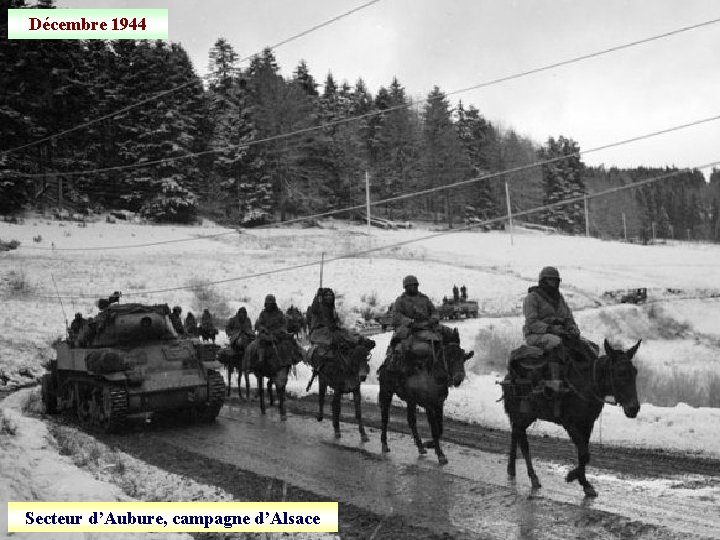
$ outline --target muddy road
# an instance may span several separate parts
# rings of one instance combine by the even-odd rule
[[[342,422],[343,438],[335,441],[329,420],[319,423],[314,419],[315,403],[309,400],[291,400],[288,422],[281,422],[274,408],[262,417],[255,402],[251,405],[233,399],[224,407],[216,424],[187,426],[164,424],[137,426],[125,434],[99,436],[102,441],[158,467],[227,490],[239,500],[331,500],[340,502],[340,534],[343,539],[528,538],[720,538],[720,468],[717,461],[697,459],[688,456],[608,448],[596,449],[588,476],[601,495],[595,500],[585,499],[578,484],[566,484],[563,478],[574,459],[571,442],[546,438],[530,441],[543,489],[532,493],[523,463],[519,460],[517,481],[510,481],[505,474],[507,433],[448,421],[445,451],[451,463],[441,468],[433,452],[421,458],[405,431],[405,409],[393,409],[389,455],[381,455],[378,429],[369,428],[370,443],[361,444],[356,424]],[[369,426],[376,426],[380,418],[376,406],[363,407]],[[418,425],[426,432],[424,415]],[[352,409],[344,402],[344,414]]]

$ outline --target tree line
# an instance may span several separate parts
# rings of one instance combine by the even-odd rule
[[[505,182],[509,185],[514,213],[663,173],[666,169],[610,169],[586,167],[578,155],[579,144],[567,136],[550,137],[541,144],[486,119],[475,105],[452,101],[436,86],[424,100],[415,101],[396,78],[372,94],[361,77],[351,85],[328,74],[320,84],[302,60],[288,77],[284,77],[270,48],[253,57],[247,67],[239,67],[238,55],[226,39],[219,38],[209,52],[207,78],[202,82],[181,45],[158,41],[7,40],[7,23],[5,19],[0,50],[0,152],[48,137],[47,141],[0,156],[0,213],[12,213],[28,207],[63,205],[76,210],[128,209],[160,222],[190,222],[202,215],[227,223],[248,226],[362,204],[365,197],[365,173],[369,174],[372,200],[386,199],[522,167],[542,159],[548,163],[425,195],[385,204],[373,211],[394,219],[419,219],[456,225],[469,217],[490,218],[506,215]],[[718,240],[719,172],[708,186],[698,171],[680,177],[590,202],[592,235],[622,237],[620,213],[634,238],[700,238]],[[584,204],[576,203],[522,218],[570,233],[585,232]],[[109,117],[58,137],[50,137],[105,115]],[[41,0],[37,7],[52,8],[52,0]],[[24,0],[11,0],[12,7],[25,7]],[[62,174],[88,170],[89,174]]]

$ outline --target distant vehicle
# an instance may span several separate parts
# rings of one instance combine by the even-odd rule
[[[477,318],[479,314],[479,305],[478,301],[470,300],[463,301],[459,299],[456,303],[451,297],[447,302],[439,306],[438,310],[441,320],[457,320],[463,318]]]
[[[626,294],[621,297],[620,302],[623,303],[629,303],[638,304],[643,303],[647,301],[647,288],[636,288],[638,289],[633,289]]]
[[[381,324],[374,321],[366,321],[361,319],[357,319],[354,326],[354,331],[355,331],[364,336],[372,335],[382,333],[384,330]]]

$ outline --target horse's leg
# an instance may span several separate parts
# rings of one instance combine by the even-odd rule
[[[258,394],[260,402],[261,411],[262,415],[266,413],[266,410],[264,398],[264,383],[262,375],[256,375],[258,387]]]
[[[390,451],[387,441],[387,430],[390,406],[392,401],[393,393],[392,387],[387,383],[383,383],[381,378],[380,384],[379,399],[381,411],[381,442],[382,452],[385,453]]]
[[[323,378],[319,378],[318,383],[319,388],[318,392],[318,396],[319,410],[317,418],[318,421],[322,421],[324,417],[324,405],[325,397],[327,389],[327,384]]]
[[[507,475],[514,479],[516,475],[516,464],[517,454],[518,436],[516,430],[511,426],[511,434],[510,438],[511,440],[509,457],[507,467]]]
[[[287,419],[285,404],[285,394],[288,377],[289,368],[286,367],[277,372],[274,378],[274,385],[275,383],[278,399],[278,406],[279,408],[281,421],[286,421]]]
[[[419,436],[417,428],[416,406],[416,402],[408,400],[407,405],[407,418],[408,424],[411,430],[413,438],[420,454],[426,454],[427,452],[424,446],[422,441]]]
[[[521,426],[513,425],[513,432],[516,433],[517,441],[519,445],[526,463],[529,478],[533,489],[537,489],[542,488],[533,466],[530,453],[528,440],[526,430],[528,426]]]
[[[267,383],[267,388],[269,396],[269,406],[272,407],[274,406],[274,399],[272,385],[273,387],[273,378],[269,376]]]
[[[341,401],[342,395],[341,391],[337,390],[333,387],[333,392],[332,411],[333,417],[332,421],[335,435],[336,440],[337,439],[341,438],[340,425],[340,419]]]
[[[444,403],[441,403],[436,409],[435,420],[438,426],[438,438],[442,438],[443,428],[443,417]],[[434,439],[425,442],[424,444],[425,448],[429,449],[436,448],[436,443]]]
[[[439,408],[431,406],[426,408],[426,415],[431,430],[432,438],[432,447],[434,448],[440,464],[443,465],[449,463],[440,445],[440,430],[438,417],[440,413]]]
[[[578,466],[567,474],[566,481],[570,482],[577,480],[583,488],[584,492],[587,497],[597,497],[597,492],[586,478],[585,473],[586,466],[590,460],[589,445],[590,429],[572,426],[574,427],[565,427],[568,433],[576,447],[578,455]]]
[[[227,388],[227,395],[229,398],[231,393],[232,379],[232,375],[233,371],[232,367],[229,363],[226,367],[228,385]]]
[[[353,398],[355,409],[355,416],[358,423],[359,430],[362,442],[369,442],[369,438],[365,431],[362,419],[361,404],[361,390],[359,386],[357,389],[353,391]]]
[[[249,403],[251,401],[250,390],[250,374],[249,370],[245,370],[244,373],[245,384],[246,390],[246,398]],[[240,382],[240,376],[239,374],[238,379]]]

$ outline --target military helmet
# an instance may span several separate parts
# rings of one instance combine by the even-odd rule
[[[539,280],[541,281],[545,278],[554,278],[560,280],[560,275],[556,267],[548,266],[542,269],[539,275]]]
[[[174,306],[172,310],[173,313],[180,313],[182,312],[182,308],[179,306]]]
[[[240,307],[238,310],[238,314],[244,313],[245,315],[247,312],[245,307]]]
[[[276,304],[276,299],[274,295],[273,294],[270,294],[266,295],[264,302],[266,304]]]
[[[413,275],[407,275],[403,280],[403,286],[404,288],[409,286],[410,285],[419,285],[418,279]]]
[[[75,314],[75,318],[78,319],[82,318],[82,313],[78,312]]]

